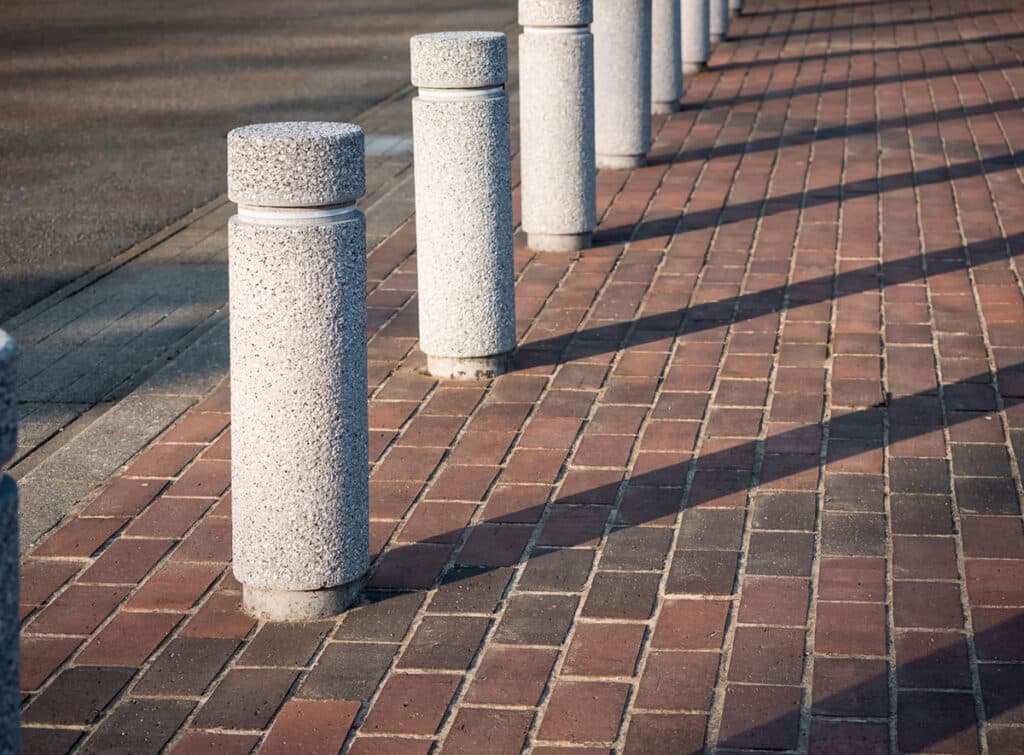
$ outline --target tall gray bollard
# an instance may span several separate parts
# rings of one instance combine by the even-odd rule
[[[679,101],[683,95],[680,7],[680,0],[652,0],[652,113],[659,114],[671,113],[679,110]]]
[[[507,370],[508,357],[515,345],[514,271],[509,107],[504,85],[507,79],[507,42],[504,34],[492,32],[462,32],[419,35],[410,39],[412,82],[420,91],[412,103],[414,144],[417,253],[420,346],[427,356],[427,371],[438,377],[470,379],[499,375]]]
[[[545,251],[574,251],[590,247],[596,220],[594,109],[594,45],[589,26],[592,20],[592,0],[519,0],[519,22],[525,28],[519,38],[520,116],[522,183],[522,222],[529,248]]]
[[[710,0],[710,40],[712,45],[718,44],[727,37],[729,26],[729,4],[730,0]]]
[[[0,752],[15,753],[20,752],[19,689],[19,560],[18,496],[16,483],[10,476],[0,473],[0,592],[0,684]],[[0,469],[13,458],[16,450],[17,434],[17,406],[15,392],[15,343],[4,331],[0,330]]]
[[[595,123],[597,168],[628,169],[646,165],[646,154],[651,146],[651,24],[652,0],[595,0],[593,29],[595,48]]]
[[[695,73],[705,70],[710,53],[710,3],[717,0],[681,0],[681,27],[682,67],[683,73]]]
[[[248,613],[273,620],[298,620],[340,613],[353,601],[363,583],[369,563],[365,220],[354,204],[365,190],[363,129],[347,123],[292,123],[253,124],[228,134],[228,195],[240,207],[229,225],[230,343],[232,402],[233,559],[235,575],[243,585],[243,604]]]
[[[734,17],[742,15],[744,7],[744,0],[729,0],[729,8],[730,16]]]

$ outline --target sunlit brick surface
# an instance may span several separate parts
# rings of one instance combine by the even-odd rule
[[[333,622],[261,625],[239,613],[239,585],[230,575],[229,421],[225,386],[206,399],[26,558],[22,572],[25,751],[104,750],[210,752],[493,753],[684,753],[709,748],[849,752],[1020,752],[1024,747],[1024,543],[1019,495],[1024,442],[1024,303],[1015,257],[1024,249],[1024,198],[1020,173],[1023,12],[1008,2],[901,2],[752,0],[704,74],[688,77],[684,112],[656,120],[653,164],[638,171],[599,175],[600,224],[594,248],[576,257],[517,250],[520,349],[514,371],[489,383],[440,382],[424,375],[416,341],[414,230],[410,223],[369,254],[371,539],[376,561],[361,607]]]

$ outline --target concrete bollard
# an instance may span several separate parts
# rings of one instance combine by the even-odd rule
[[[729,4],[730,0],[710,0],[710,41],[713,46],[727,38],[729,26]]]
[[[729,12],[731,17],[736,17],[742,15],[744,7],[744,0],[729,0]]]
[[[497,375],[507,371],[509,353],[516,347],[509,105],[503,86],[507,79],[507,42],[504,34],[492,32],[458,32],[418,35],[410,39],[412,82],[420,91],[412,103],[413,120],[420,347],[427,356],[427,371],[438,377],[472,379]]]
[[[684,74],[695,73],[705,70],[710,53],[710,8],[709,3],[717,0],[682,0],[681,7],[681,27],[682,69]]]
[[[593,28],[595,48],[595,130],[597,167],[607,169],[628,169],[646,165],[646,154],[651,146],[651,24],[652,0],[595,0]]]
[[[680,0],[652,0],[652,73],[651,77],[652,93],[652,113],[659,114],[673,113],[679,110],[679,101],[683,95],[680,7]]]
[[[0,672],[2,679],[0,686],[0,753],[20,753],[19,630],[19,554],[18,495],[16,483],[10,476],[0,473]],[[15,456],[17,438],[17,406],[15,394],[15,342],[4,331],[0,330],[0,469]]]
[[[520,118],[522,182],[522,222],[529,248],[544,251],[575,251],[590,247],[596,220],[596,191],[594,117],[594,43],[589,28],[592,18],[592,0],[519,0],[519,22],[525,28],[519,38]]]
[[[229,224],[230,343],[232,406],[233,569],[243,588],[243,606],[250,614],[273,620],[300,620],[340,613],[356,598],[369,566],[365,218],[354,205],[365,189],[363,129],[347,123],[264,123],[233,130],[228,136],[228,195],[240,206]]]

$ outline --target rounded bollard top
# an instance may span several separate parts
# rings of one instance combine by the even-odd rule
[[[506,35],[499,32],[468,31],[464,32],[446,32],[418,35],[410,38],[412,84],[418,87],[445,89],[473,88],[503,85],[507,80],[508,72]]]
[[[17,431],[17,406],[15,392],[15,340],[4,331],[0,329],[0,466],[12,459],[16,451]]]
[[[520,25],[525,26],[553,27],[566,26],[582,26],[589,25],[593,19],[593,0],[519,0],[518,9],[518,18]]]
[[[268,207],[312,207],[353,202],[365,193],[364,131],[354,124],[331,122],[278,122],[251,125],[234,129],[228,135],[228,199],[240,204]]]

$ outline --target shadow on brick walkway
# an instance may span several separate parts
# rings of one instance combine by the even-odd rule
[[[26,751],[228,752],[479,753],[902,752],[1019,752],[1024,750],[1024,536],[1020,503],[1024,435],[1024,299],[1017,259],[1024,246],[1024,191],[1020,182],[1022,13],[998,3],[759,2],[735,23],[735,39],[717,48],[709,71],[687,80],[686,109],[656,122],[652,164],[640,170],[599,175],[600,243],[576,257],[516,250],[520,348],[513,373],[485,383],[448,382],[426,377],[416,344],[415,235],[411,220],[370,253],[371,579],[357,607],[336,620],[279,625],[256,622],[239,612],[240,586],[230,573],[230,396],[222,385],[134,460],[24,560],[22,597]]]

